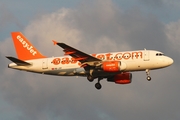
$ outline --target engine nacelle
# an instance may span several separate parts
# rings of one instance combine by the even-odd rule
[[[102,66],[103,71],[108,72],[118,72],[122,69],[120,69],[121,63],[120,61],[105,61],[104,63],[103,61],[101,68]]]
[[[118,74],[111,78],[108,78],[107,81],[111,82],[115,82],[117,84],[128,84],[132,82],[132,74],[128,72],[124,73]]]

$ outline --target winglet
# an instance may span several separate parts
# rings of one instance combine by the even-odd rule
[[[58,42],[54,40],[52,40],[55,46],[56,45],[57,45]]]

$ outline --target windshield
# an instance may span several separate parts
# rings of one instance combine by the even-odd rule
[[[162,53],[156,53],[156,56],[164,56],[164,54]]]

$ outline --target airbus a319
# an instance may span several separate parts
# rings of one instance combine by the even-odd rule
[[[58,57],[47,57],[41,54],[25,37],[21,32],[13,32],[11,33],[17,55],[17,58],[9,56],[5,56],[13,62],[8,65],[9,68],[31,72],[49,75],[64,76],[82,76],[87,78],[91,82],[97,79],[97,83],[95,85],[96,89],[101,89],[102,85],[100,83],[101,80],[105,79],[109,82],[113,82],[117,84],[128,84],[132,82],[132,76],[131,72],[136,71],[145,71],[147,76],[147,80],[150,81],[151,79],[150,74],[150,70],[158,69],[163,68],[169,66],[173,63],[173,59],[165,55],[161,52],[154,50],[145,50],[147,49],[141,50],[132,51],[116,52],[108,53],[88,54],[70,46],[64,43],[60,43],[53,40],[54,45],[57,45],[62,48],[64,52],[64,56]]]

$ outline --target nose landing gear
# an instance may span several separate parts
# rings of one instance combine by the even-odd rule
[[[151,79],[149,69],[146,69],[147,80],[150,81],[151,81]]]

